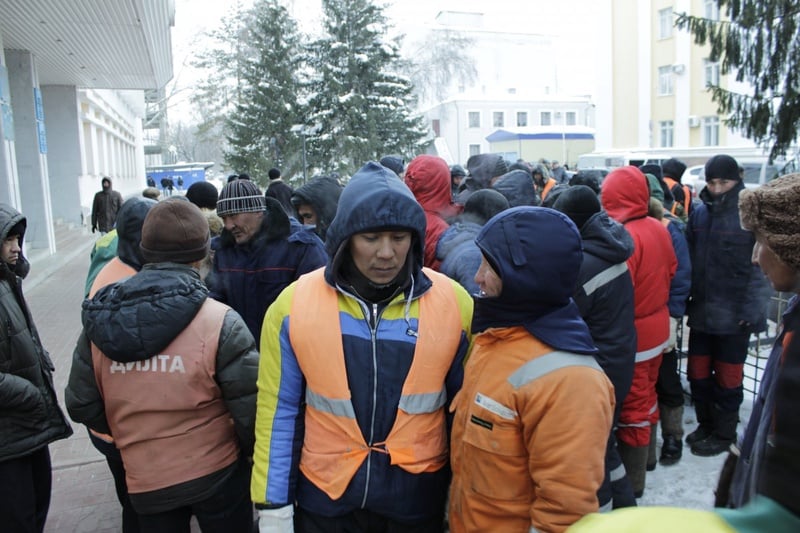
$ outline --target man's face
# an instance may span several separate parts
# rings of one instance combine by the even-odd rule
[[[360,272],[371,281],[378,285],[386,285],[396,278],[405,264],[412,241],[411,231],[388,231],[386,232],[372,232],[355,234],[350,240],[350,251],[355,265]]]
[[[502,291],[502,280],[482,254],[481,263],[477,272],[474,278],[475,283],[478,285],[480,291],[479,295],[483,297],[499,297]]]
[[[753,264],[758,265],[772,284],[773,288],[778,291],[793,292],[797,292],[800,287],[800,273],[780,259],[768,245],[763,235],[756,233],[756,242],[752,254],[752,260]]]
[[[254,237],[258,232],[263,218],[264,212],[261,211],[257,212],[246,212],[222,216],[225,229],[231,232],[237,244],[244,244]]]
[[[19,240],[19,235],[9,235],[2,242],[0,246],[0,259],[4,262],[10,265],[16,265],[18,260],[20,251]]]
[[[706,184],[709,191],[712,197],[716,197],[722,195],[727,192],[731,190],[737,184],[738,180],[734,180],[717,178],[708,179]]]
[[[303,203],[298,206],[297,210],[298,216],[302,224],[310,226],[316,226],[318,222],[318,218],[313,208],[310,204]]]

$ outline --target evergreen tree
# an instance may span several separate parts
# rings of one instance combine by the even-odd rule
[[[232,168],[247,172],[263,184],[267,182],[267,171],[274,166],[279,167],[285,175],[290,176],[302,168],[301,139],[290,130],[303,114],[296,103],[299,89],[297,74],[301,67],[300,39],[296,23],[278,0],[258,0],[252,8],[249,26],[245,36],[250,53],[244,62],[241,77],[241,93],[227,121],[227,137],[229,149],[226,153],[226,161]]]
[[[740,94],[715,85],[710,86],[713,100],[718,104],[719,113],[728,115],[727,124],[760,144],[771,146],[771,159],[784,154],[797,139],[800,128],[800,40],[797,35],[800,22],[800,0],[717,0],[719,10],[725,9],[727,16],[720,20],[691,16],[685,13],[679,14],[676,24],[679,28],[687,29],[694,35],[696,44],[711,43],[711,61],[720,61],[722,74],[735,72],[737,81],[747,81],[753,88],[752,94]]]
[[[419,152],[427,132],[422,119],[411,112],[414,102],[410,80],[400,73],[403,67],[397,42],[384,39],[388,25],[381,9],[369,0],[323,0],[325,36],[310,45],[309,63],[313,73],[308,81],[309,107],[306,124],[309,129],[308,150],[310,164],[325,172],[337,171],[349,175],[368,160],[376,160],[386,154],[397,153],[409,158]]]

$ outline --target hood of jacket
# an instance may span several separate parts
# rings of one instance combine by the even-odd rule
[[[601,211],[591,216],[581,228],[580,233],[583,240],[583,247],[585,252],[613,264],[623,263],[633,254],[634,248],[633,239],[623,225],[610,218],[606,212]]]
[[[507,173],[500,177],[491,187],[493,189],[501,193],[508,200],[510,207],[525,206],[536,206],[540,204],[540,199],[535,189],[531,175],[523,170],[518,169]]]
[[[142,227],[147,214],[152,207],[158,203],[154,200],[137,196],[126,200],[122,205],[117,215],[116,228],[118,237],[117,254],[121,261],[137,270],[141,269],[146,262],[142,256],[139,245],[141,240]]]
[[[414,273],[421,271],[424,252],[423,247],[425,242],[426,222],[425,213],[409,188],[390,170],[375,162],[369,162],[354,174],[340,195],[336,216],[328,229],[325,246],[330,258],[326,267],[326,279],[332,284],[340,260],[339,253],[354,234],[385,228],[401,228],[411,231],[413,236],[411,253],[414,261],[413,269]]]
[[[494,217],[483,227],[476,240],[476,244],[503,282],[500,296],[476,298],[472,332],[477,333],[491,327],[523,326],[532,335],[554,348],[584,354],[595,354],[596,350],[588,330],[572,298],[582,261],[581,237],[573,222],[565,215],[552,209],[536,207],[516,207],[502,212]]]
[[[295,209],[302,203],[311,205],[317,216],[317,233],[324,242],[327,230],[335,216],[340,195],[343,187],[334,178],[327,176],[319,176],[313,178],[305,184],[294,190],[291,201]]]
[[[601,191],[601,200],[603,207],[612,219],[624,224],[628,221],[648,216],[650,194],[646,177],[636,166],[625,166],[610,172],[602,182]]]
[[[406,184],[425,211],[432,212],[444,216],[449,216],[453,212],[450,170],[445,160],[437,156],[429,155],[421,155],[414,158],[408,165],[404,179]]]
[[[82,323],[87,336],[106,356],[115,361],[124,363],[144,360],[157,355],[173,341],[193,320],[208,295],[208,291],[197,271],[188,266],[174,263],[155,263],[144,266],[140,272],[123,282],[109,285],[98,291],[93,298],[84,300],[82,307]]]
[[[467,168],[469,172],[469,176],[475,181],[480,188],[488,188],[491,183],[491,179],[497,177],[504,175],[508,172],[508,165],[500,154],[478,154],[470,157],[467,162]]]
[[[19,244],[20,250],[17,262],[13,267],[0,260],[0,267],[9,273],[24,279],[28,274],[31,266],[23,254],[23,242],[27,224],[26,217],[8,204],[0,203],[0,242],[3,242],[15,228],[19,236]]]
[[[442,261],[463,244],[474,242],[483,225],[470,221],[468,216],[464,218],[453,223],[441,236],[437,244],[436,253],[437,258]]]

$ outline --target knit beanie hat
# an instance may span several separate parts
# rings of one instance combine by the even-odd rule
[[[264,195],[253,181],[239,179],[226,184],[219,196],[217,204],[217,214],[221,217],[247,212],[262,212],[266,210],[266,204]]]
[[[651,174],[658,179],[662,179],[662,166],[655,164],[646,164],[639,167],[639,168],[643,174]]]
[[[491,218],[502,211],[510,207],[509,203],[505,196],[496,190],[492,189],[480,189],[469,196],[464,206],[464,215],[470,215],[479,221],[479,223],[484,224]]]
[[[169,199],[158,203],[149,210],[143,224],[140,247],[144,259],[150,263],[166,262],[191,263],[205,258],[208,252],[210,240],[208,222],[199,208],[190,202]]]
[[[739,213],[742,227],[763,237],[771,250],[785,263],[795,269],[800,270],[800,215],[797,210],[800,205],[800,174],[789,174],[773,180],[756,189],[743,189],[739,195]]]
[[[199,207],[213,210],[216,209],[219,194],[216,187],[212,184],[206,181],[199,181],[192,184],[188,189],[185,196],[192,203]]]
[[[687,167],[683,162],[675,158],[670,158],[662,163],[661,167],[663,176],[672,178],[678,182],[680,182],[683,175]]]
[[[728,155],[720,154],[713,157],[706,162],[704,170],[706,182],[712,179],[741,180],[739,166],[735,159]]]
[[[598,198],[592,189],[584,185],[569,186],[569,188],[559,195],[552,208],[565,214],[574,222],[578,229],[581,229],[588,219],[601,210],[601,206]]]

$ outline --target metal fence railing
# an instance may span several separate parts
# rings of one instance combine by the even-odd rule
[[[755,400],[768,357],[777,334],[777,330],[781,317],[787,306],[789,300],[794,293],[776,292],[770,299],[767,315],[768,321],[767,331],[751,337],[747,360],[745,361],[743,387],[745,394],[751,394]],[[687,368],[688,328],[684,328],[682,323],[678,331],[678,358],[679,371],[685,379]],[[689,395],[689,390],[684,391]]]

